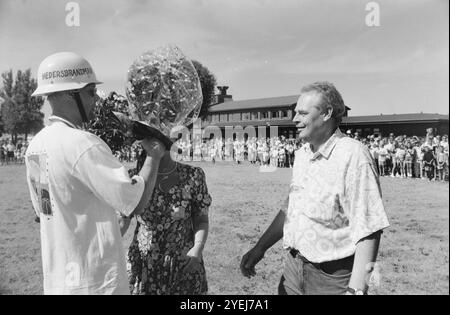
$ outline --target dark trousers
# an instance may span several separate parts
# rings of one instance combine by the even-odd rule
[[[295,251],[290,251],[286,256],[284,271],[279,284],[278,291],[278,295],[341,295],[345,294],[352,272],[354,256],[330,262],[320,264],[316,264],[308,261],[302,257]]]
[[[420,178],[422,176],[421,163],[418,161],[416,161],[412,164],[414,164],[414,170],[413,168],[414,175],[412,175],[416,178]]]
[[[377,159],[375,159],[375,164],[377,171],[378,174],[380,174],[379,164],[379,160]]]
[[[424,167],[426,171],[427,178],[430,180],[432,180],[434,178],[435,174],[435,165],[432,163],[428,163],[424,162]]]

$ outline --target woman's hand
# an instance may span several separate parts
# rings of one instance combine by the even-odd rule
[[[202,267],[201,263],[202,261],[202,250],[195,246],[194,247],[190,249],[188,253],[186,255],[186,260],[188,260],[187,265],[183,268],[183,272],[192,273],[197,271],[201,271]]]

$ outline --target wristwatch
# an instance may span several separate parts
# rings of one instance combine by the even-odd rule
[[[346,291],[347,292],[352,294],[353,295],[365,295],[365,292],[363,290],[351,288],[352,287],[348,287]]]

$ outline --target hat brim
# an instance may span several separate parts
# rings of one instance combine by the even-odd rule
[[[60,83],[44,85],[39,87],[33,92],[31,96],[44,96],[53,93],[63,91],[65,91],[81,89],[90,84],[101,84],[104,82],[97,81],[93,81],[95,82],[81,83],[72,83],[74,82],[66,83]]]
[[[151,126],[145,121],[139,121],[128,118],[125,114],[112,111],[113,115],[124,125],[126,126],[126,129],[131,129],[134,136],[137,140],[141,140],[147,137],[155,138],[161,141],[165,146],[167,150],[170,150],[173,144],[172,140],[157,129]]]
[[[145,122],[141,121],[133,121],[134,124],[133,129],[133,133],[140,138],[151,137],[155,138],[159,140],[163,143],[167,150],[170,150],[173,144],[172,140],[157,129],[153,127],[152,127]]]

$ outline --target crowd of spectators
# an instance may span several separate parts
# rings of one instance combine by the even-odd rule
[[[449,154],[448,135],[433,135],[429,129],[425,137],[390,134],[386,137],[371,135],[362,138],[358,133],[353,133],[349,130],[346,135],[362,142],[367,146],[375,162],[380,176],[390,176],[396,178],[418,178],[431,180],[449,181]],[[289,168],[293,166],[296,150],[302,146],[302,141],[295,139],[289,139],[281,137],[238,139],[214,139],[190,142],[183,140],[177,141],[178,149],[176,158],[180,161],[207,161],[213,163],[217,161],[232,161],[239,165],[245,161],[255,165]],[[26,150],[28,145],[28,141],[19,141],[15,144],[10,139],[0,141],[0,166],[12,164],[23,164]],[[142,152],[141,146],[135,143],[131,146],[125,147],[120,151],[114,153],[121,162],[133,163]]]
[[[11,139],[7,140],[0,140],[0,166],[8,165],[13,164],[24,164],[24,159],[26,150],[28,146],[28,141],[18,141],[15,145]]]
[[[247,161],[252,164],[265,166],[282,167],[292,167],[294,160],[295,150],[300,147],[300,141],[293,139],[287,139],[283,136],[279,137],[263,138],[235,139],[214,139],[190,142],[182,140],[178,141],[178,160],[187,161],[209,161],[213,163],[217,161],[233,161],[237,164]]]
[[[358,133],[346,132],[348,136],[360,141],[367,146],[375,162],[380,176],[390,176],[396,178],[418,178],[431,180],[449,181],[449,156],[448,135],[434,135],[428,129],[425,137],[400,135],[396,136],[392,133],[385,137],[377,135],[370,135],[362,138]],[[245,140],[217,139],[198,141],[193,144],[186,141],[179,141],[179,152],[178,159],[184,161],[209,161],[213,163],[217,161],[233,161],[238,164],[247,161],[253,164],[280,167],[292,167],[295,156],[295,151],[302,146],[302,142],[295,139],[287,139],[283,136],[263,139],[252,138]]]
[[[449,173],[449,156],[448,135],[434,135],[428,130],[425,137],[411,136],[401,135],[397,136],[392,133],[387,137],[371,135],[363,138],[356,133],[347,132],[348,136],[352,137],[364,143],[369,149],[374,160],[375,160],[380,176],[389,176],[397,178],[418,178],[432,180],[448,181]]]

